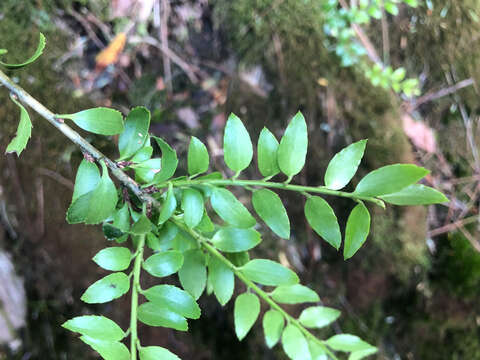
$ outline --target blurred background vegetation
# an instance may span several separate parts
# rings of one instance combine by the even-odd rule
[[[348,262],[311,232],[303,216],[303,203],[290,194],[283,194],[291,216],[294,235],[290,241],[282,241],[266,230],[260,254],[292,265],[306,284],[317,290],[325,304],[343,310],[341,320],[320,335],[336,332],[354,333],[380,348],[377,359],[480,359],[480,309],[477,301],[480,294],[479,196],[480,160],[478,153],[480,104],[477,84],[480,79],[480,4],[475,0],[427,0],[412,8],[399,1],[397,11],[382,11],[381,19],[343,21],[359,1],[311,0],[4,0],[0,1],[0,47],[9,49],[8,60],[24,59],[35,48],[39,30],[47,35],[47,52],[31,67],[11,74],[31,94],[56,113],[69,113],[94,105],[111,106],[124,111],[135,105],[146,105],[153,114],[152,133],[169,141],[183,159],[190,134],[204,140],[213,154],[221,154],[221,139],[226,116],[233,110],[255,135],[266,125],[278,135],[299,108],[306,117],[310,130],[309,161],[297,179],[298,183],[319,185],[330,157],[348,143],[364,138],[370,139],[361,173],[394,162],[414,162],[432,170],[426,183],[445,192],[451,201],[446,205],[374,211],[371,237],[357,255]],[[89,259],[106,243],[98,227],[66,225],[64,215],[70,201],[76,167],[82,154],[35,114],[33,137],[21,160],[12,155],[0,156],[0,254],[7,254],[0,276],[0,325],[0,359],[96,359],[94,353],[59,325],[74,315],[101,312],[127,327],[128,299],[116,300],[115,305],[87,306],[78,300],[86,287],[103,274]],[[223,310],[213,297],[203,296],[201,300],[202,318],[192,322],[188,335],[164,329],[140,328],[145,344],[165,345],[184,359],[285,359],[281,351],[269,351],[264,344],[259,323],[241,344],[234,337],[232,303]],[[376,63],[381,67],[404,68],[408,78],[418,79],[418,93],[405,95],[366,76]],[[0,90],[0,149],[5,149],[17,126],[18,110],[7,101],[8,93]],[[111,140],[91,135],[88,139],[107,154],[115,156]],[[351,203],[331,198],[341,222],[345,222]],[[345,38],[331,36],[332,25],[350,30]],[[213,164],[221,172],[225,167],[219,156]],[[347,45],[354,48],[354,53],[344,50]],[[254,170],[244,176],[259,176]]]

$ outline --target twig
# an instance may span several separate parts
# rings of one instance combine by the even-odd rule
[[[429,92],[421,97],[415,100],[410,106],[410,111],[411,111],[417,108],[421,105],[427,102],[433,101],[446,96],[454,93],[461,89],[469,86],[474,85],[475,81],[471,78],[467,78],[453,85],[435,92]]]
[[[452,231],[458,229],[458,228],[474,222],[478,220],[478,218],[476,215],[460,220],[454,222],[432,230],[427,233],[427,236],[431,238],[432,237]]]
[[[168,20],[170,11],[170,7],[168,1],[169,0],[158,0],[161,1],[161,18],[159,30],[160,39],[163,46],[167,49],[169,48],[168,37]],[[172,93],[172,75],[170,58],[163,52],[163,64],[165,79],[166,88],[169,93]]]
[[[68,10],[68,14],[72,16],[80,23],[87,33],[89,37],[95,44],[98,48],[104,48],[105,44],[100,40],[93,30],[88,21],[83,18],[83,16],[71,8],[71,9]]]
[[[48,177],[56,181],[69,189],[73,190],[74,186],[73,182],[54,171],[44,168],[37,168],[37,172],[39,175],[43,175]]]
[[[390,61],[390,51],[389,34],[388,27],[387,18],[384,6],[383,5],[383,0],[382,3],[382,16],[381,20],[382,30],[383,55],[383,62],[388,65]]]

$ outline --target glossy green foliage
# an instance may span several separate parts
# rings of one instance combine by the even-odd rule
[[[299,173],[302,169],[305,163],[308,145],[308,140],[307,127],[304,116],[299,112],[292,118],[280,142],[278,149],[278,162],[280,170],[289,177],[291,177]]]
[[[277,344],[281,337],[284,327],[284,319],[281,313],[276,310],[271,309],[264,314],[262,325],[263,325],[264,332],[266,344],[270,349]]]
[[[236,198],[230,191],[222,188],[215,188],[212,192],[210,200],[213,209],[227,224],[241,228],[250,228],[256,224],[255,220],[243,204],[239,201]]]
[[[188,331],[188,323],[184,317],[166,307],[161,307],[152,302],[148,302],[143,304],[138,307],[138,319],[145,324],[150,326],[154,326],[170,328],[181,331]]]
[[[13,102],[20,108],[20,119],[17,130],[16,135],[11,141],[8,145],[6,149],[6,153],[11,153],[16,152],[19,157],[21,153],[26,147],[31,134],[32,124],[28,113],[21,103],[16,100],[16,98],[11,95],[10,97]]]
[[[181,206],[184,213],[184,220],[187,226],[191,228],[195,228],[201,221],[203,217],[204,211],[204,200],[202,194],[198,190],[194,189],[185,189],[182,194],[182,201]]]
[[[107,270],[114,271],[121,271],[126,269],[129,267],[132,257],[132,255],[129,249],[124,247],[110,247],[102,250],[95,255],[93,259],[94,262],[101,267]]]
[[[286,304],[294,304],[310,302],[315,302],[320,301],[320,299],[316,292],[307,287],[299,284],[295,284],[293,285],[288,285],[278,286],[271,294],[272,297],[276,302]]]
[[[33,55],[25,61],[17,64],[7,63],[0,61],[0,66],[2,66],[7,69],[19,69],[29,65],[30,64],[37,60],[42,54],[46,44],[46,40],[44,35],[40,32],[37,48]],[[0,55],[3,55],[7,53],[7,50],[4,49],[0,49]]]
[[[347,259],[351,257],[358,251],[365,241],[368,235],[370,227],[370,215],[367,209],[363,203],[359,203],[352,211],[349,216],[347,222],[345,233],[344,255],[344,259]]]
[[[305,204],[305,215],[308,222],[315,232],[336,249],[339,249],[341,242],[341,237],[340,228],[335,213],[328,203],[323,198],[316,196],[308,198]]]
[[[58,118],[72,120],[76,125],[85,130],[96,134],[107,135],[113,135],[122,133],[124,130],[123,116],[119,111],[108,108],[100,107],[81,111],[73,114],[67,114],[57,115]]]
[[[256,321],[260,312],[260,302],[258,298],[255,294],[251,293],[243,293],[237,297],[235,301],[234,312],[235,331],[237,336],[239,340],[242,340],[248,333]]]
[[[81,298],[81,300],[87,303],[104,303],[120,297],[125,294],[129,290],[130,286],[130,281],[129,277],[122,272],[117,272],[104,277],[90,286],[84,293]]]
[[[130,360],[130,353],[127,347],[123,343],[116,341],[106,341],[97,339],[84,335],[80,339],[91,347],[100,354],[103,359],[108,360]]]
[[[256,259],[250,261],[241,267],[242,273],[249,279],[260,284],[272,286],[287,285],[295,284],[299,282],[299,278],[293,271],[274,261],[263,259]]]
[[[150,346],[148,347],[143,347],[139,349],[140,360],[156,360],[160,359],[165,360],[180,360],[180,358],[179,357],[168,350],[162,347],[154,346]]]
[[[224,159],[227,166],[235,172],[239,172],[249,166],[253,156],[253,149],[251,140],[249,134],[241,120],[236,115],[231,114],[228,119],[225,127],[224,138]]]
[[[206,287],[207,273],[206,269],[205,258],[203,254],[200,250],[192,249],[194,250],[189,250],[184,253],[184,262],[182,267],[179,272],[179,277],[182,287],[196,299],[200,297]]]
[[[162,139],[157,137],[153,137],[161,150],[162,154],[161,163],[161,168],[159,172],[154,175],[153,181],[156,183],[160,183],[165,181],[171,178],[174,174],[176,170],[178,164],[178,160],[176,152],[171,148],[169,144]]]
[[[209,155],[207,149],[203,143],[196,137],[192,136],[191,139],[188,150],[187,160],[188,162],[188,172],[190,175],[194,175],[206,172],[209,166]]]
[[[260,134],[258,141],[257,149],[258,163],[258,167],[261,174],[266,177],[270,177],[277,174],[281,171],[278,166],[277,155],[279,144],[278,140],[275,137],[267,128],[263,128]]]
[[[144,261],[143,268],[149,273],[154,276],[159,277],[165,277],[171,275],[175,273],[182,267],[183,263],[183,256],[181,252],[173,250],[170,250],[153,255]]]
[[[220,260],[213,257],[209,259],[208,266],[208,279],[212,286],[214,294],[221,305],[224,306],[231,298],[233,294],[235,282],[234,274],[232,270],[225,263]]]
[[[143,294],[149,301],[155,304],[159,307],[165,307],[174,312],[186,318],[197,319],[200,317],[201,311],[198,305],[191,295],[185,291],[171,285],[157,285],[144,291]]]
[[[309,350],[307,341],[302,333],[295,325],[289,324],[283,332],[282,337],[282,341],[283,349],[290,359],[295,360],[300,359],[307,360],[311,360],[311,355]]]
[[[367,140],[361,140],[346,147],[334,156],[328,165],[325,175],[325,186],[330,189],[337,190],[341,189],[348,184],[357,171],[358,167],[363,156]]]
[[[286,211],[281,200],[277,194],[270,190],[266,189],[262,189],[254,192],[252,196],[252,204],[257,214],[269,227],[277,235],[285,239],[290,239],[290,222]]]
[[[340,311],[331,308],[320,306],[312,307],[303,310],[299,318],[300,323],[306,327],[311,328],[321,328],[326,326],[330,324],[337,319],[340,315]]]
[[[388,194],[386,195],[380,196],[381,199],[388,203],[396,205],[421,205],[436,204],[445,202],[449,201],[444,194],[435,189],[419,184],[413,184],[397,192]]]
[[[126,118],[125,125],[125,130],[119,135],[118,145],[120,156],[119,160],[123,160],[131,157],[142,148],[148,137],[148,132],[150,125],[150,112],[144,107],[136,107],[130,111]]]
[[[125,333],[114,321],[102,316],[88,315],[74,318],[65,322],[62,326],[70,331],[79,333],[86,336],[96,339],[108,341],[120,341],[125,337]]]
[[[223,228],[216,232],[212,239],[212,242],[216,248],[222,251],[227,252],[240,252],[249,250],[259,244],[261,240],[260,235],[258,232],[252,229],[245,229],[233,228],[227,227],[229,228]]]

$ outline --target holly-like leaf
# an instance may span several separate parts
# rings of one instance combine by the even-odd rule
[[[151,256],[143,262],[143,268],[149,273],[154,276],[159,277],[165,277],[175,273],[182,267],[183,263],[183,256],[181,252],[173,250],[158,253]]]
[[[270,286],[291,285],[298,283],[300,278],[291,270],[276,262],[265,259],[255,259],[250,261],[241,267],[242,273],[250,280],[261,284]]]
[[[279,143],[275,137],[267,128],[263,128],[260,134],[257,147],[258,165],[259,170],[261,174],[265,177],[274,176],[280,172],[279,166],[278,168],[277,154]]]
[[[277,235],[285,239],[290,239],[290,222],[287,213],[279,196],[273,191],[266,189],[261,189],[253,192],[252,199],[252,203],[255,210],[259,216],[272,230]]]
[[[298,284],[292,285],[286,285],[277,287],[271,294],[272,299],[279,303],[290,304],[295,304],[309,302],[315,302],[320,301],[319,297],[316,292],[305,286]]]
[[[109,275],[97,281],[88,288],[84,293],[81,298],[81,300],[87,303],[104,303],[120,297],[128,291],[130,287],[130,281],[129,277],[122,272],[118,272]]]
[[[223,306],[229,301],[233,294],[234,288],[234,274],[232,270],[225,264],[221,261],[215,257],[210,257],[208,264],[208,275],[209,281],[213,287],[213,291],[219,303]]]
[[[436,204],[450,201],[446,197],[446,196],[437,190],[427,186],[419,184],[413,184],[403,189],[398,192],[386,195],[380,196],[381,199],[388,203],[396,205],[425,205]]]
[[[46,40],[44,35],[41,32],[39,35],[39,41],[35,53],[28,59],[25,62],[17,64],[11,64],[0,61],[0,65],[8,69],[18,69],[26,66],[32,63],[39,58],[42,54],[46,44]],[[0,56],[8,52],[4,49],[0,49],[5,51],[1,52],[0,51]]]
[[[168,350],[162,347],[154,346],[151,346],[147,347],[141,347],[139,350],[140,360],[160,360],[158,359],[165,360],[181,360],[179,357]]]
[[[355,190],[356,194],[364,196],[377,196],[395,193],[410,185],[414,184],[428,174],[430,171],[412,164],[395,164],[382,167],[371,172],[361,179]]]
[[[179,271],[179,279],[183,288],[193,296],[196,300],[200,297],[204,290],[206,285],[207,276],[204,253],[197,249],[193,249],[184,252],[184,262],[182,267]]]
[[[173,311],[169,310],[168,308],[159,306],[155,303],[151,302],[148,302],[143,304],[138,307],[138,319],[143,323],[150,326],[158,326],[162,327],[171,328],[181,331],[188,331],[188,325],[186,319],[182,316]]]
[[[102,170],[102,175],[98,184],[94,190],[80,196],[73,201],[67,212],[67,221],[72,224],[84,222],[87,224],[98,224],[106,219],[114,213],[118,199],[117,191],[114,184],[108,174],[108,170],[104,162],[101,162]]]
[[[254,324],[258,317],[260,310],[260,302],[258,298],[255,294],[251,293],[243,293],[236,298],[234,306],[234,315],[235,331],[237,336],[239,340],[243,340],[243,339],[248,333]]]
[[[119,111],[109,108],[99,107],[81,111],[73,114],[67,114],[57,115],[57,118],[72,120],[76,125],[85,130],[96,134],[107,135],[113,135],[122,133],[124,130],[123,116]]]
[[[284,326],[284,319],[280,312],[276,310],[271,309],[265,313],[262,323],[265,337],[266,345],[270,348],[274,347],[277,344],[281,337]]]
[[[154,176],[153,181],[155,184],[161,183],[171,178],[174,174],[176,170],[178,164],[178,160],[176,152],[171,148],[169,144],[162,139],[157,137],[153,137],[159,146],[162,153],[161,164],[162,165],[160,171]]]
[[[182,192],[182,202],[181,206],[184,213],[184,220],[186,225],[191,228],[195,228],[200,222],[204,214],[204,202],[202,194],[197,190],[192,188],[188,188]]]
[[[344,148],[334,156],[328,165],[325,175],[325,184],[327,188],[335,190],[341,189],[348,184],[357,171],[358,167],[363,156],[367,140],[361,140]]]
[[[114,321],[102,316],[86,315],[88,316],[79,316],[65,322],[62,326],[70,331],[79,333],[96,339],[110,341],[120,341],[125,337],[125,333]]]
[[[302,311],[302,312],[299,318],[300,323],[306,327],[311,328],[321,328],[326,326],[330,324],[336,320],[342,313],[338,310],[322,306],[317,306],[315,307],[310,307]]]
[[[17,101],[17,100],[14,96],[10,95],[11,100],[20,108],[20,119],[17,130],[16,135],[9,144],[6,149],[6,153],[11,153],[16,152],[19,157],[21,153],[26,147],[31,134],[32,124],[28,113],[21,103]]]
[[[311,360],[311,356],[309,351],[308,344],[304,336],[300,330],[296,326],[289,324],[285,329],[282,336],[282,342],[283,348],[288,357],[293,360]]]
[[[217,214],[226,222],[231,225],[241,228],[248,228],[253,227],[256,223],[256,221],[242,203],[238,201],[234,195],[228,190],[221,188],[215,188],[212,192],[210,199],[212,207]]]
[[[166,307],[170,310],[186,318],[197,319],[200,317],[201,312],[200,308],[191,295],[185,291],[171,285],[157,285],[144,291],[143,294],[149,301],[160,307]]]
[[[87,336],[81,336],[80,339],[91,347],[101,355],[104,360],[130,360],[130,353],[127,347],[123,343],[115,341],[108,341],[97,339]]]
[[[363,203],[358,203],[355,207],[350,214],[347,221],[345,233],[344,254],[344,258],[345,260],[351,257],[358,251],[365,241],[368,235],[370,228],[370,215],[367,209]]]
[[[280,142],[278,149],[278,164],[281,171],[289,177],[296,175],[301,171],[305,163],[308,145],[308,141],[307,126],[304,117],[299,111],[292,119],[289,124]]]
[[[189,175],[194,175],[202,173],[207,171],[209,166],[209,155],[207,149],[203,143],[196,137],[192,136],[191,139],[188,150],[187,160],[188,164],[188,171]]]
[[[171,186],[170,185],[167,191],[167,195],[160,212],[158,223],[159,225],[165,223],[173,214],[177,206],[177,202],[173,191],[173,187]]]
[[[227,227],[228,228],[222,228],[216,232],[212,239],[213,245],[218,249],[225,252],[239,252],[249,250],[258,245],[261,241],[260,233],[252,229],[243,229]]]
[[[313,196],[308,198],[305,204],[305,215],[308,222],[315,232],[336,249],[339,249],[341,242],[341,236],[340,229],[337,218],[333,210],[327,202],[322,198],[317,196]]]
[[[120,156],[119,160],[123,160],[129,158],[142,148],[148,136],[148,132],[150,124],[150,112],[144,107],[134,107],[126,117],[125,126],[125,130],[119,135],[118,145]]]
[[[126,269],[129,267],[132,257],[132,255],[129,249],[124,247],[110,247],[101,250],[93,257],[93,261],[103,268],[107,270],[114,271],[121,271]]]
[[[339,334],[331,337],[327,340],[325,342],[330,348],[336,351],[353,352],[365,350],[374,348],[373,346],[367,343],[361,339],[357,336],[348,334]]]
[[[251,140],[247,130],[241,120],[233,113],[229,117],[225,126],[224,139],[224,159],[227,166],[235,172],[239,172],[249,166],[253,156],[253,149]]]

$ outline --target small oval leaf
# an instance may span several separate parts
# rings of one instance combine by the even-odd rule
[[[110,247],[101,250],[93,257],[93,261],[103,268],[107,270],[114,271],[121,271],[126,269],[129,267],[132,257],[132,255],[129,249],[124,247]]]
[[[264,332],[266,344],[269,348],[273,347],[277,344],[281,337],[284,326],[284,319],[280,312],[276,310],[271,309],[265,313],[262,321]]]
[[[259,170],[261,174],[265,177],[274,176],[280,172],[279,166],[278,168],[277,154],[279,143],[275,137],[267,128],[263,128],[260,134],[257,147],[258,165]]]
[[[222,228],[216,232],[212,239],[213,245],[218,249],[225,252],[238,252],[245,251],[251,249],[257,245],[261,242],[260,233],[252,229],[226,228]]]
[[[289,324],[285,329],[282,336],[282,342],[283,348],[288,357],[293,360],[311,360],[311,356],[309,351],[308,344],[304,336],[300,330],[296,326]]]
[[[215,257],[210,257],[208,264],[208,278],[213,288],[213,291],[219,303],[223,306],[229,301],[233,294],[234,288],[234,274],[232,270],[225,264],[221,261]]]
[[[307,199],[304,211],[308,222],[315,232],[336,249],[339,249],[341,242],[341,237],[340,228],[335,213],[328,203],[323,198],[316,196],[312,196]]]
[[[73,332],[77,332],[84,335],[100,340],[115,341],[121,341],[125,336],[125,332],[113,321],[105,317],[101,316],[88,315],[74,318],[65,322],[65,323],[61,326]]]
[[[258,298],[255,294],[251,293],[243,293],[236,298],[234,308],[234,315],[235,331],[237,336],[239,340],[242,340],[248,333],[254,324],[258,317],[260,310],[260,302]]]
[[[349,216],[347,221],[345,233],[344,254],[344,258],[345,260],[351,257],[358,251],[365,241],[368,235],[370,227],[370,215],[367,209],[363,203],[359,203],[352,211]]]
[[[181,331],[188,331],[188,325],[186,319],[182,316],[172,311],[167,308],[158,306],[156,303],[148,302],[143,304],[138,307],[138,319],[145,324],[151,326],[156,326],[170,328]]]
[[[169,144],[162,139],[157,137],[152,137],[157,143],[162,153],[161,162],[161,168],[159,172],[154,175],[153,182],[157,184],[161,183],[171,178],[174,174],[176,170],[178,164],[178,160],[177,156],[176,151],[171,148]]]
[[[227,166],[235,172],[239,172],[249,166],[253,156],[253,149],[250,137],[243,123],[233,112],[229,117],[225,126],[224,139],[224,159]]]
[[[166,307],[172,311],[177,313],[182,316],[193,319],[197,319],[200,317],[201,311],[198,305],[190,294],[183,290],[171,285],[157,285],[144,291],[143,294],[149,301],[156,304],[161,307]]]
[[[57,118],[68,119],[72,120],[76,125],[85,130],[96,134],[107,135],[113,135],[122,133],[124,130],[124,126],[122,114],[118,111],[110,108],[99,107],[81,111],[73,114],[69,114],[57,115]]]
[[[315,307],[310,307],[302,311],[302,312],[299,318],[300,323],[306,327],[311,328],[321,328],[326,326],[330,324],[336,320],[342,313],[338,310],[321,306]]]
[[[129,277],[122,272],[118,272],[109,275],[97,281],[88,288],[84,293],[81,298],[81,300],[87,303],[104,303],[120,297],[128,291],[130,287],[130,281]]]
[[[403,189],[398,192],[386,195],[380,196],[381,199],[388,203],[396,205],[425,205],[436,204],[445,202],[449,201],[447,197],[443,194],[437,190],[427,186],[419,184],[413,184]]]
[[[299,282],[299,278],[293,271],[274,261],[263,259],[255,259],[250,261],[241,267],[241,272],[250,280],[261,284],[270,286],[289,285],[295,284]]]
[[[276,234],[282,238],[286,239],[290,239],[290,222],[287,213],[279,196],[273,191],[266,189],[261,189],[253,192],[252,199],[252,203],[255,210],[259,216],[272,230]]]
[[[89,192],[94,190],[98,185],[101,179],[101,176],[97,166],[94,162],[90,162],[83,158],[78,168],[76,176],[74,189],[72,197],[72,203],[81,196]]]
[[[307,126],[304,117],[299,111],[291,120],[282,138],[278,150],[278,164],[281,171],[289,177],[296,175],[301,171],[305,163],[308,145],[308,141]]]
[[[271,293],[272,299],[279,303],[288,304],[295,304],[309,302],[314,302],[321,301],[317,293],[311,289],[305,286],[298,284],[292,285],[286,285],[278,287]]]
[[[367,343],[361,339],[357,336],[348,334],[339,334],[331,337],[324,342],[332,349],[336,351],[351,352],[360,351],[374,348],[373,346]]]
[[[410,185],[415,183],[429,173],[429,171],[421,167],[411,164],[395,164],[382,167],[371,172],[361,179],[355,190],[356,194],[364,196],[377,196],[395,193]]]
[[[209,155],[207,149],[203,143],[196,137],[192,136],[191,139],[188,150],[187,160],[188,166],[188,171],[189,175],[194,175],[206,172],[209,166]]]
[[[164,223],[172,216],[175,211],[177,206],[177,202],[173,191],[173,187],[169,185],[166,198],[162,206],[159,216],[158,224],[160,225]]]
[[[328,165],[324,178],[326,187],[330,189],[337,190],[341,189],[348,184],[357,171],[360,162],[363,157],[367,140],[361,140],[344,148],[334,156]]]
[[[237,200],[235,196],[228,190],[221,188],[215,188],[212,192],[210,199],[212,207],[217,214],[226,222],[231,225],[241,228],[248,228],[252,227],[257,223],[249,212],[241,202]]]
[[[181,206],[184,213],[184,220],[186,225],[191,228],[195,228],[200,222],[204,214],[204,200],[202,194],[196,189],[189,188],[184,190],[182,194],[182,202]]]
[[[149,273],[153,276],[160,277],[165,277],[175,273],[182,267],[183,263],[183,256],[181,252],[172,250],[151,255],[143,264],[143,268]]]
[[[142,148],[148,136],[148,132],[150,124],[150,111],[144,107],[134,107],[129,113],[126,118],[125,125],[125,130],[119,135],[118,145],[120,156],[119,160],[123,160],[132,156]]]
[[[90,346],[101,355],[104,360],[130,360],[130,353],[127,347],[122,343],[115,341],[108,341],[96,339],[88,336],[81,336],[80,339],[84,342]]]
[[[184,251],[184,262],[182,267],[179,271],[179,279],[183,288],[193,296],[196,300],[200,297],[204,290],[206,285],[207,276],[204,253],[197,249]]]
[[[179,357],[168,350],[162,347],[154,346],[151,346],[147,347],[141,347],[139,350],[140,360],[160,360],[158,359],[165,360],[181,360]]]

